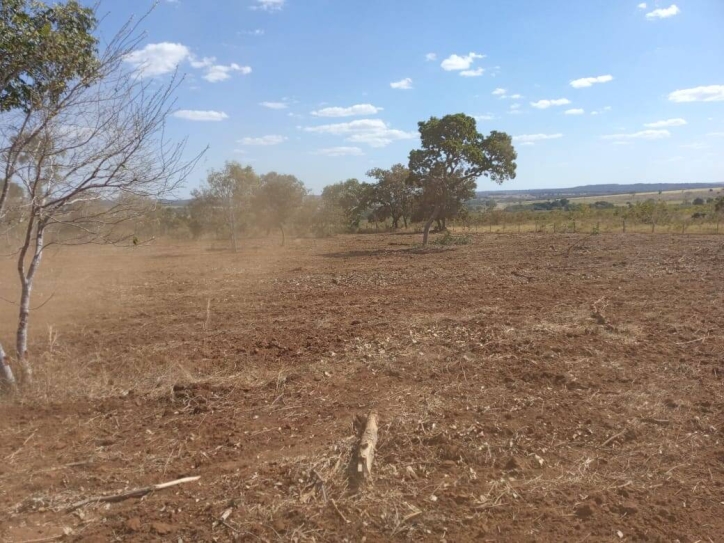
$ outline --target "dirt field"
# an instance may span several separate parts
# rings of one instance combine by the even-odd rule
[[[0,401],[0,540],[11,542],[59,539],[70,541],[393,541],[722,541],[724,526],[724,237],[702,236],[480,234],[468,245],[420,253],[413,235],[366,235],[294,242],[281,249],[272,241],[250,240],[238,255],[207,245],[158,245],[134,249],[82,248],[49,254],[35,292],[36,305],[53,296],[35,315],[31,335],[38,382],[24,397]],[[358,488],[349,475],[355,415],[379,410],[380,432],[373,486]],[[200,481],[117,503],[92,504],[67,512],[77,500],[196,475]],[[13,299],[15,279],[10,260],[0,263],[0,296]],[[3,305],[0,338],[11,342],[14,307]]]

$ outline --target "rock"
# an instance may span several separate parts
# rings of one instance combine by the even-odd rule
[[[174,529],[171,525],[164,523],[160,522],[156,522],[151,525],[152,529],[156,534],[161,535],[167,535],[171,533]]]
[[[139,517],[135,517],[128,519],[125,523],[126,527],[132,532],[136,532],[140,530],[142,525]]]

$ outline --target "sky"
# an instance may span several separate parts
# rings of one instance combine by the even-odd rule
[[[234,159],[261,172],[275,171],[297,175],[315,194],[328,184],[351,178],[365,179],[368,169],[407,162],[409,151],[419,146],[417,123],[430,117],[462,112],[475,117],[480,132],[504,131],[512,135],[518,155],[517,179],[507,181],[501,189],[552,188],[601,183],[668,182],[724,182],[724,0],[631,1],[627,0],[161,0],[142,25],[147,38],[127,59],[126,66],[162,83],[177,68],[185,77],[177,93],[176,111],[168,123],[168,136],[175,139],[188,137],[188,156],[210,147],[188,181],[185,194],[201,183],[209,170]],[[152,0],[105,1],[101,6],[103,35],[109,36],[130,16],[144,14],[152,5]],[[480,191],[497,188],[489,179],[479,180]]]

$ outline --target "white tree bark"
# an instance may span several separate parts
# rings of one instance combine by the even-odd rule
[[[14,375],[10,366],[7,360],[6,354],[1,343],[0,345],[0,370],[2,373],[2,377],[5,382],[9,387],[14,389],[16,387],[16,383]]]
[[[26,236],[26,242],[21,251],[18,263],[18,269],[21,285],[21,293],[18,326],[16,337],[16,346],[17,358],[21,368],[24,382],[31,384],[33,377],[32,367],[29,361],[27,348],[31,293],[34,279],[42,258],[44,244],[45,222],[41,220],[38,224],[34,239],[32,235],[32,222],[28,227],[28,236]],[[31,240],[34,241],[33,255],[29,267],[25,270],[25,260],[27,252],[30,248]]]

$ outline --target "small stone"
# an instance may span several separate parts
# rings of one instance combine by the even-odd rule
[[[133,532],[138,532],[141,528],[141,521],[139,517],[135,517],[128,519],[125,524],[127,528],[128,529]]]
[[[156,522],[151,525],[152,529],[156,534],[161,535],[166,535],[170,534],[173,530],[173,526],[165,523],[160,522]]]

